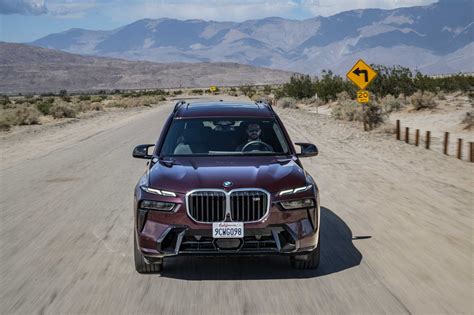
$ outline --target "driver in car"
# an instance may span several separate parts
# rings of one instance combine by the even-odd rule
[[[259,151],[268,152],[273,152],[273,147],[268,144],[262,141],[260,138],[262,131],[260,125],[257,123],[249,123],[246,129],[247,137],[247,142],[243,143],[236,148],[236,151],[243,152]]]

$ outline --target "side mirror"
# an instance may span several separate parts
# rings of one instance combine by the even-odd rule
[[[152,153],[149,153],[149,149],[155,146],[154,144],[143,144],[135,147],[132,154],[134,158],[149,159],[153,158],[152,157]]]
[[[297,145],[301,147],[301,153],[296,154],[299,158],[308,157],[312,157],[317,156],[319,152],[317,148],[314,144],[306,143],[294,143]]]

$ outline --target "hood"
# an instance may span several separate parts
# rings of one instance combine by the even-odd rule
[[[304,170],[292,159],[277,157],[255,157],[204,157],[182,158],[174,158],[172,164],[164,163],[158,163],[153,166],[149,173],[149,186],[153,188],[160,189],[182,193],[195,189],[202,189],[209,188],[230,190],[240,188],[259,188],[264,189],[272,193],[291,188],[300,187],[306,185],[306,178]],[[229,187],[224,189],[223,182],[228,181],[234,183]]]

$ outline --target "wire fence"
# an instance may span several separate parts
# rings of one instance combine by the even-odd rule
[[[434,132],[426,130],[427,131],[406,127],[402,128],[400,120],[396,120],[396,139],[404,142],[408,144],[412,144],[416,146],[421,146],[427,149],[442,153],[449,156],[454,156],[463,161],[474,162],[474,142],[470,141],[466,141],[462,138],[452,138],[449,132]]]

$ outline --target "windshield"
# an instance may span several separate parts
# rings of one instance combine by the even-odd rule
[[[174,119],[165,138],[161,151],[160,156],[179,156],[183,155],[187,156],[198,155],[287,155],[289,147],[283,133],[276,120],[270,119],[234,118],[198,119]]]

